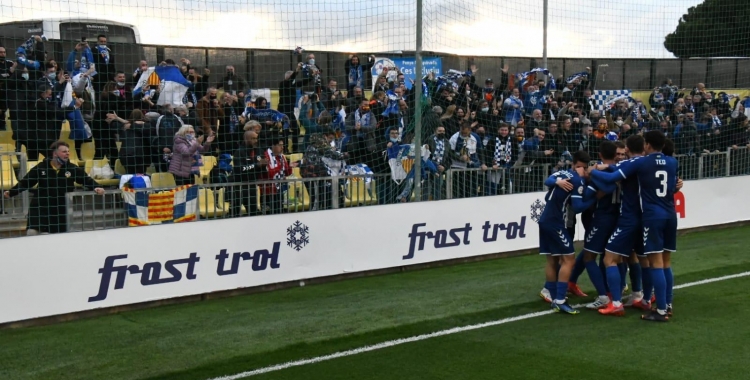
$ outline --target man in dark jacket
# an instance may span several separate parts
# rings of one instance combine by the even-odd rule
[[[241,216],[241,208],[244,204],[248,216],[254,216],[260,214],[257,207],[258,199],[257,187],[255,183],[260,177],[264,171],[268,162],[265,156],[265,150],[259,148],[258,141],[259,143],[258,135],[255,131],[249,130],[244,133],[244,139],[243,144],[238,147],[233,156],[232,175],[229,182],[240,183],[244,183],[241,185],[235,185],[229,193],[229,198],[231,203],[230,216]]]
[[[449,140],[446,134],[445,127],[441,125],[437,126],[435,134],[429,137],[426,142],[430,151],[430,159],[437,169],[437,173],[428,175],[427,182],[427,191],[422,194],[426,195],[431,194],[434,200],[438,200],[445,199],[445,172],[450,168],[452,152]]]
[[[40,95],[35,103],[34,110],[28,114],[34,122],[28,124],[27,139],[27,157],[31,160],[36,160],[39,153],[43,151],[59,138],[63,121],[67,112],[80,108],[83,103],[81,98],[76,99],[75,106],[63,108],[59,107],[53,96],[52,88],[42,86],[39,91]]]
[[[303,67],[303,63],[299,62],[295,71],[287,71],[283,80],[279,84],[279,102],[277,110],[287,116],[289,120],[289,129],[285,131],[285,137],[292,136],[299,136],[299,131],[298,122],[294,114],[294,110],[297,99],[297,90],[311,80],[297,78]]]
[[[50,146],[51,156],[35,167],[11,189],[3,194],[5,198],[10,198],[37,186],[35,195],[30,204],[27,222],[27,235],[36,235],[40,233],[59,233],[67,231],[66,216],[66,202],[65,195],[75,190],[75,183],[82,184],[88,189],[92,189],[101,195],[105,192],[93,179],[86,174],[84,170],[68,162],[70,151],[68,144],[61,141],[56,141]]]
[[[248,89],[248,85],[246,81],[240,76],[236,72],[235,67],[231,65],[226,65],[226,75],[222,80],[217,86],[218,89],[223,89],[224,92],[236,96],[239,92],[243,92]]]
[[[154,132],[151,139],[152,155],[152,161],[155,167],[158,172],[164,172],[168,171],[171,152],[174,145],[174,137],[178,130],[183,126],[184,122],[181,118],[174,113],[171,105],[165,105],[164,114],[158,118],[155,124]]]
[[[116,73],[115,62],[115,58],[111,50],[107,45],[107,37],[104,35],[99,35],[97,38],[98,45],[92,48],[93,58],[96,70],[98,74],[93,77],[93,85],[97,93],[100,93],[107,82],[114,79]]]

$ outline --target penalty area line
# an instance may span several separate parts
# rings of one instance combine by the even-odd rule
[[[307,365],[360,354],[405,344],[484,328],[501,325],[509,323],[543,316],[553,314],[554,310],[547,310],[483,323],[452,328],[431,333],[405,338],[388,341],[376,344],[307,359],[298,360],[261,368],[232,375],[213,378],[208,380],[236,380],[295,367]],[[743,277],[750,276],[750,271],[740,273],[697,281],[674,286],[675,290]],[[575,305],[574,308],[579,308],[585,305]]]

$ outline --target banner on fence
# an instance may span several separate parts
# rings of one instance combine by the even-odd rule
[[[128,226],[142,226],[158,224],[187,222],[196,220],[198,211],[198,186],[186,185],[170,190],[153,193],[131,189],[126,187],[122,189],[125,205],[128,215]]]

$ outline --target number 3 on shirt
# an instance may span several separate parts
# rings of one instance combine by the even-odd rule
[[[661,171],[656,171],[655,176],[656,178],[660,179],[660,183],[661,187],[656,189],[656,195],[659,197],[665,197],[667,194],[668,185],[667,178],[668,175],[666,171],[660,170]]]

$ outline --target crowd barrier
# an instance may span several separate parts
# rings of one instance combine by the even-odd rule
[[[537,220],[544,206],[544,192],[371,207],[338,209],[325,212],[291,213],[254,218],[222,219],[204,223],[171,224],[147,227],[110,229],[82,234],[72,233],[3,240],[0,255],[0,305],[0,324],[96,309],[293,281],[304,281],[308,279],[528,249],[538,246]],[[686,181],[683,191],[675,196],[680,229],[731,223],[748,219],[750,203],[746,202],[744,191],[750,184],[750,176]]]

